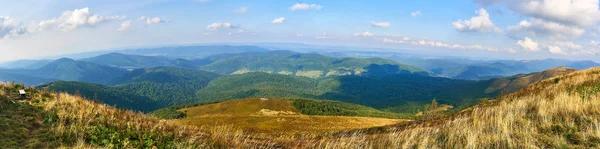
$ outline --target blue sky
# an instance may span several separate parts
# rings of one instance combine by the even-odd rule
[[[0,0],[0,61],[41,57],[72,53],[133,47],[213,43],[285,42],[340,46],[352,46],[386,48],[390,51],[417,50],[427,53],[449,53],[454,56],[479,57],[503,59],[526,59],[559,58],[578,60],[592,60],[599,61],[600,44],[598,40],[600,13],[597,0],[462,0],[450,1],[428,0],[383,0],[379,1],[359,0],[354,1],[340,0],[309,0],[303,1],[269,0],[139,0],[132,1],[114,0]]]

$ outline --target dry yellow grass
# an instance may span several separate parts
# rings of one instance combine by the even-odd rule
[[[313,135],[322,135],[333,132],[345,130],[349,130],[383,126],[401,123],[407,121],[405,120],[378,118],[358,117],[328,116],[311,116],[303,115],[292,105],[290,100],[278,99],[271,99],[249,98],[250,99],[224,101],[219,103],[182,109],[178,110],[186,113],[187,117],[182,119],[172,120],[175,123],[187,125],[192,125],[207,128],[230,125],[245,131],[247,133],[260,136],[300,135],[306,134]]]
[[[331,140],[324,146],[334,148],[352,148],[358,146],[369,148],[596,148],[600,147],[600,100],[600,96],[596,93],[592,96],[584,96],[576,90],[582,86],[589,86],[600,87],[600,69],[596,68],[577,72],[566,75],[548,79],[509,95],[503,96],[493,102],[477,106],[455,115],[440,119],[403,125],[393,128],[389,131],[369,137],[364,133],[359,133],[342,138]]]

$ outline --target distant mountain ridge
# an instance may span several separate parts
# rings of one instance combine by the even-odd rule
[[[218,55],[205,58],[214,62],[200,67],[200,69],[217,73],[224,75],[245,73],[250,72],[265,72],[269,73],[302,76],[316,78],[330,76],[357,75],[365,74],[376,75],[382,75],[402,73],[415,73],[425,75],[429,75],[429,71],[416,67],[397,63],[387,59],[375,58],[362,59],[358,58],[336,58],[313,53],[300,53],[288,51],[271,51],[267,52],[231,54]],[[375,74],[374,71],[378,71],[385,74]],[[370,73],[365,73],[372,70],[374,70]]]

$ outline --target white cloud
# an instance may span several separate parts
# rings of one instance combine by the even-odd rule
[[[418,11],[414,12],[411,13],[411,16],[414,17],[422,15],[419,9]]]
[[[493,22],[490,18],[489,13],[484,9],[482,8],[475,12],[479,15],[478,16],[474,16],[468,20],[459,20],[455,22],[452,23],[455,29],[462,32],[495,32],[499,33],[503,32],[501,28],[496,27]]]
[[[131,25],[132,21],[131,20],[127,20],[129,21],[126,21],[121,24],[119,29],[117,30],[120,31],[124,31],[128,29]]]
[[[7,39],[13,36],[15,36],[21,33],[19,28],[20,24],[19,22],[7,16],[0,16],[0,35],[1,39]]]
[[[512,54],[514,54],[518,52],[514,49],[513,48],[509,48],[507,51]]]
[[[210,0],[193,0],[191,1],[203,3],[210,2]]]
[[[3,38],[7,39],[14,36],[26,34],[36,33],[51,29],[59,29],[63,31],[68,31],[76,29],[82,27],[94,27],[100,24],[112,21],[124,20],[127,16],[102,16],[92,13],[89,8],[85,7],[80,9],[65,11],[58,17],[33,23],[29,25],[25,26],[20,25],[14,20],[8,17],[0,17],[0,36],[5,31]]]
[[[372,26],[377,27],[382,27],[386,28],[391,26],[391,24],[387,22],[378,22],[372,21],[371,24]]]
[[[509,6],[509,8],[519,13],[529,16],[563,24],[574,25],[578,26],[583,27],[594,25],[600,20],[600,16],[599,1],[597,0],[475,0],[484,4],[504,4]]]
[[[281,18],[277,18],[271,21],[272,24],[280,24],[285,22],[285,18],[283,17],[279,17]]]
[[[556,39],[567,39],[576,38],[580,37],[585,34],[585,29],[574,26],[569,26],[561,24],[554,22],[550,22],[540,19],[532,18],[530,21],[524,20],[519,23],[519,25],[513,26],[509,26],[508,29],[511,32],[522,32],[529,33],[535,36],[540,35],[544,35],[551,38]]]
[[[518,45],[523,49],[529,51],[534,51],[532,52],[539,51],[538,45],[539,44],[528,37],[526,37],[522,40],[520,40],[517,42],[517,46]]]
[[[246,12],[248,11],[248,7],[241,7],[233,11],[236,13],[241,14],[247,13]]]
[[[556,46],[548,46],[549,52],[551,52],[553,54],[565,54],[560,47]]]
[[[357,36],[369,37],[374,36],[374,34],[367,31],[368,32],[359,33],[355,33],[352,35]]]
[[[214,30],[225,29],[234,29],[239,27],[233,25],[230,23],[214,23],[210,25],[205,29],[209,30],[213,30],[214,32]]]
[[[326,33],[321,33],[323,34],[319,34],[314,37],[318,39],[323,39],[328,38],[328,34]]]
[[[404,40],[395,40],[387,38],[384,38],[383,41],[385,43],[406,43],[406,41]]]
[[[312,9],[317,10],[319,10],[323,8],[323,6],[316,4],[297,3],[295,4],[289,8],[291,11],[306,10]]]
[[[437,41],[417,40],[410,42],[408,38],[400,39],[402,40],[397,40],[386,38],[384,38],[383,41],[385,43],[391,43],[402,44],[409,43],[413,45],[431,47],[443,48],[456,49],[472,49],[479,50],[494,51],[498,51],[498,48],[492,47],[487,47],[479,45],[467,45],[453,44],[453,45]],[[507,49],[508,52],[511,52],[510,49]]]
[[[168,21],[159,17],[150,17],[142,16],[137,20],[141,21],[145,21],[148,25],[160,23],[167,23]]]
[[[32,32],[42,31],[43,30],[52,28],[57,27],[64,31],[72,30],[77,28],[86,26],[88,27],[92,27],[98,24],[103,23],[108,21],[121,20],[125,19],[125,16],[114,16],[106,17],[97,15],[90,12],[88,7],[80,9],[76,9],[72,11],[66,11],[62,13],[60,17],[48,20],[41,21],[39,24],[28,29],[28,30]]]
[[[305,35],[303,34],[296,34],[297,37],[303,37]]]

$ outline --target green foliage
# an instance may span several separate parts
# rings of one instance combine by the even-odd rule
[[[348,76],[330,77],[317,79],[255,72],[238,75],[225,76],[214,80],[207,87],[202,89],[197,92],[200,101],[215,101],[253,97],[282,98],[301,98],[334,100],[363,105],[399,113],[417,113],[422,108],[416,108],[429,103],[431,99],[435,98],[442,104],[452,105],[456,107],[466,108],[477,103],[479,98],[486,97],[492,97],[496,94],[485,94],[484,90],[492,81],[473,81],[457,80],[408,74],[401,74],[376,77],[354,76]]]
[[[182,118],[186,117],[185,113],[177,111],[178,110],[174,107],[169,107],[171,108],[164,108],[153,111],[149,113],[149,114],[158,118],[165,119],[175,119]]]
[[[577,87],[577,91],[581,97],[585,99],[589,98],[593,96],[596,96],[599,92],[600,94],[600,84],[588,84],[580,86]]]
[[[391,118],[408,119],[412,118],[412,115],[406,114],[402,115],[402,114],[393,113],[381,111],[370,107],[354,104],[341,102],[337,101],[323,100],[301,99],[291,99],[293,102],[293,106],[304,114],[309,115],[318,115],[341,116],[351,116],[370,117]]]
[[[75,82],[58,81],[49,83],[39,86],[39,88],[46,89],[50,91],[62,92],[66,92],[72,94],[78,94],[91,100],[95,100],[109,105],[113,105],[119,108],[128,109],[145,112],[148,112],[159,108],[159,106],[156,102],[149,98],[142,96],[137,95],[120,89],[91,83],[79,82]]]
[[[171,67],[155,67],[153,68],[137,69],[122,77],[116,78],[110,81],[108,84],[115,85],[115,89],[136,94],[137,95],[147,97],[153,100],[163,107],[171,106],[196,102],[195,92],[204,87],[211,81],[219,76],[219,75],[212,73],[199,70]]]

